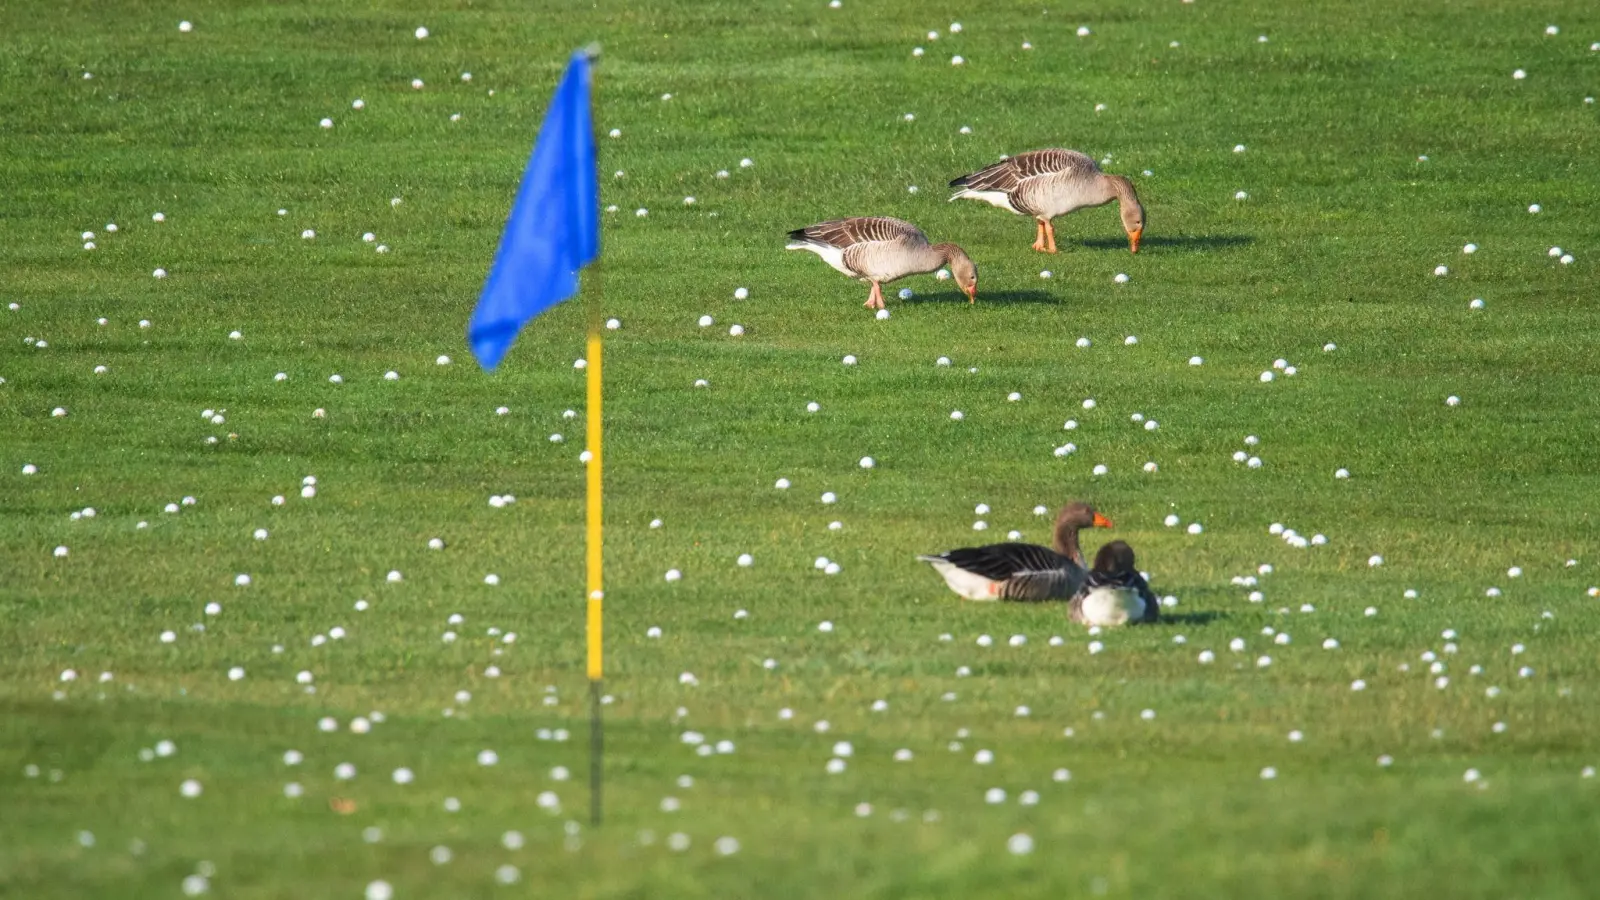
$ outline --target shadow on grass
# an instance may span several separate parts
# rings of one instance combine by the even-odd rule
[[[1214,611],[1186,613],[1163,613],[1159,622],[1183,625],[1203,625],[1222,618],[1224,614]]]
[[[979,291],[976,302],[979,306],[987,303],[1010,304],[1027,303],[1040,304],[1056,304],[1061,302],[1060,297],[1045,291],[1035,290],[986,292]],[[942,292],[933,294],[918,294],[901,302],[911,305],[923,303],[951,303],[968,304],[969,300],[965,294],[958,292]]]
[[[1201,252],[1236,248],[1252,244],[1256,240],[1252,235],[1228,235],[1178,236],[1147,236],[1140,241],[1141,252],[1148,250],[1180,252]],[[1106,249],[1127,251],[1128,243],[1125,238],[1093,238],[1077,242],[1083,247],[1100,250]]]

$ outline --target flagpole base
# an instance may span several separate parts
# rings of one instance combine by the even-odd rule
[[[601,714],[602,679],[592,679],[590,683],[590,756],[591,824],[598,827],[602,821],[603,733]]]

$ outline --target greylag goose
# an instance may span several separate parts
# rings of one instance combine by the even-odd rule
[[[1062,149],[1045,149],[1025,152],[950,182],[950,187],[960,189],[950,199],[977,199],[1018,214],[1035,217],[1037,229],[1033,249],[1053,253],[1057,252],[1052,219],[1082,208],[1100,206],[1117,199],[1123,226],[1129,237],[1131,251],[1137,253],[1144,225],[1144,212],[1130,180],[1123,176],[1103,174],[1092,158],[1078,151]]]
[[[1110,626],[1155,622],[1159,617],[1159,602],[1140,573],[1136,570],[1134,551],[1126,542],[1117,539],[1102,546],[1097,555],[1093,566],[1069,605],[1069,618],[1076,623],[1094,626]]]
[[[919,560],[930,563],[955,593],[969,600],[984,601],[1003,600],[1026,601],[1067,600],[1077,593],[1087,574],[1078,539],[1079,529],[1093,527],[1113,528],[1112,522],[1085,503],[1075,502],[1061,509],[1055,524],[1053,548],[1021,543],[1006,543],[952,550],[941,554],[918,556]]]
[[[961,247],[951,243],[932,244],[924,233],[911,223],[888,217],[854,217],[825,222],[790,232],[786,249],[812,251],[841,273],[871,283],[871,291],[865,307],[884,309],[881,285],[909,275],[933,272],[947,265],[958,286],[969,296],[969,303],[975,301],[977,271],[974,263]]]

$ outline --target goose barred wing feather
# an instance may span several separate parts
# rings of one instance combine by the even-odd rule
[[[790,232],[788,236],[793,240],[813,243],[845,249],[858,244],[881,241],[901,241],[927,244],[928,240],[924,233],[914,225],[906,221],[890,217],[855,217],[828,221]]]
[[[1024,573],[1033,573],[1079,568],[1071,559],[1042,546],[1022,543],[1003,543],[981,547],[956,549],[937,555],[942,559],[961,569],[995,581],[1004,581]]]
[[[1009,193],[1016,190],[1025,179],[1067,172],[1081,171],[1085,173],[1099,172],[1098,167],[1091,158],[1077,151],[1054,148],[1022,153],[950,182],[950,187],[964,187],[974,191],[991,191]]]
[[[1005,581],[1000,591],[1001,599],[1015,601],[1041,601],[1066,599],[1072,597],[1079,588],[1084,571],[1075,567],[1071,569],[1062,568],[1018,571]]]
[[[1018,186],[1020,177],[1014,164],[1014,158],[1008,158],[978,171],[958,178],[948,183],[951,188],[966,188],[975,192],[995,192],[1008,193]]]
[[[1087,155],[1077,151],[1054,148],[1023,153],[1013,157],[1021,179],[1058,174],[1087,174],[1099,172],[1098,165]]]

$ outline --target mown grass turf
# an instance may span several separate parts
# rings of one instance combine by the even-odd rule
[[[0,301],[0,470],[0,894],[168,898],[203,862],[219,897],[355,897],[383,878],[399,896],[1319,896],[1586,897],[1592,892],[1596,692],[1594,466],[1600,179],[1596,172],[1600,13],[1584,3],[951,5],[826,3],[366,5],[13,4],[0,10]],[[597,102],[604,201],[604,262],[587,283],[624,327],[607,335],[607,822],[585,824],[581,420],[582,308],[570,303],[535,322],[494,376],[473,367],[461,337],[545,104],[567,52],[602,40]],[[1021,532],[1046,539],[1032,508],[1083,496],[1100,504],[1177,607],[1167,624],[1089,639],[1058,608],[961,604],[913,555]],[[1150,216],[1143,252],[1130,257],[1109,207],[1060,220],[1063,254],[1033,255],[1029,222],[983,206],[945,203],[944,182],[1011,152],[1052,144],[1081,148],[1135,179]],[[897,214],[967,248],[981,266],[978,304],[929,278],[882,323],[860,308],[867,291],[781,243],[787,229],[844,214]],[[699,757],[679,739],[687,729],[736,743],[734,754]],[[1331,542],[1302,552],[1266,532],[1274,520]],[[1261,605],[1231,582],[1268,562]],[[1249,433],[1265,466],[1249,471],[1229,458]],[[854,744],[845,773],[824,773],[837,740]],[[387,720],[360,736],[347,723],[375,709]],[[1257,382],[1279,356],[1301,374]],[[535,808],[543,790],[560,795],[560,816]],[[177,755],[139,761],[162,738]]]

